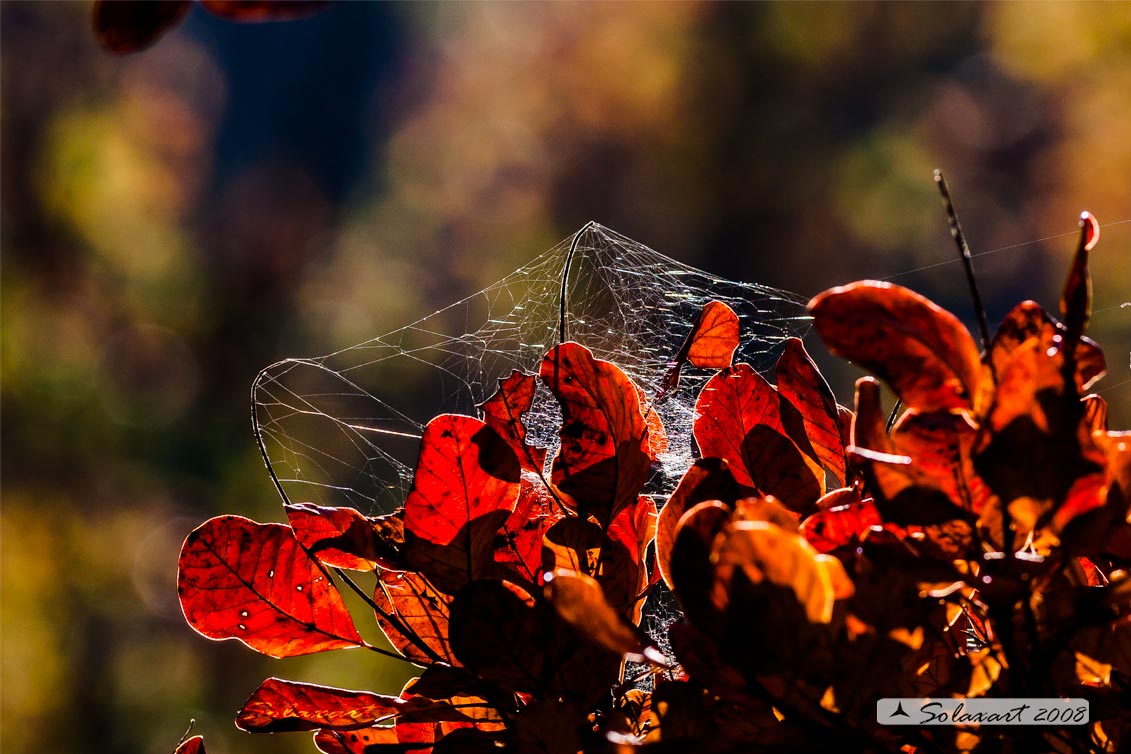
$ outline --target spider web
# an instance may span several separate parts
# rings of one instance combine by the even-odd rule
[[[810,326],[802,298],[781,290],[719,278],[669,258],[597,224],[591,222],[575,234],[487,288],[393,332],[320,358],[285,358],[260,372],[252,387],[253,421],[264,459],[285,501],[352,506],[367,514],[386,513],[401,505],[410,488],[423,424],[441,412],[478,415],[476,406],[494,394],[499,380],[516,369],[535,373],[545,352],[559,342],[562,294],[565,290],[566,335],[619,366],[652,397],[704,304],[711,300],[723,300],[739,315],[743,341],[735,358],[766,372],[786,337],[803,336]],[[669,437],[669,451],[662,457],[651,490],[668,493],[694,457],[691,429],[695,396],[710,374],[687,366],[676,394],[656,405]],[[525,421],[531,441],[555,449],[560,416],[556,400],[541,384]]]

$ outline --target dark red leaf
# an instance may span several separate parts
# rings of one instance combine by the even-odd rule
[[[662,653],[645,640],[635,627],[626,621],[622,613],[609,604],[597,580],[587,575],[563,569],[558,569],[546,575],[545,596],[561,617],[583,636],[605,649],[620,655],[630,654],[635,655],[634,661],[641,662],[646,659],[661,665],[666,665]]]
[[[1088,253],[1099,241],[1099,223],[1091,213],[1083,212],[1080,219],[1081,236],[1065,282],[1060,302],[1060,308],[1067,331],[1067,342],[1072,345],[1080,338],[1087,326],[1091,313],[1091,301],[1092,297],[1091,284],[1088,268]]]
[[[438,660],[453,665],[458,665],[448,643],[449,609],[450,598],[432,586],[424,576],[414,573],[383,572],[378,575],[378,583],[374,593],[374,601],[385,613],[394,616],[395,623],[376,612],[377,621],[391,644],[408,659],[423,665]]]
[[[544,685],[547,656],[546,638],[532,597],[518,586],[505,581],[480,580],[471,582],[457,594],[452,604],[450,639],[454,651],[462,663],[481,677],[511,691],[535,692]]]
[[[514,507],[520,491],[520,465],[513,450],[490,426],[472,417],[445,413],[433,419],[425,428],[413,483],[405,504],[406,553],[409,564],[427,576],[434,585],[452,594],[464,584],[485,574],[493,564],[496,536]]]
[[[912,457],[911,471],[925,476],[957,506],[978,516],[993,494],[985,482],[975,471],[973,461],[974,446],[979,432],[964,415],[952,414],[925,414],[912,410],[905,413],[892,429],[891,436],[896,453]]]
[[[112,53],[123,54],[139,51],[153,44],[165,33],[180,23],[191,7],[191,0],[96,0],[93,7],[92,22],[95,35],[103,48]]]
[[[978,348],[960,320],[927,299],[907,289],[884,282],[864,281],[824,292],[808,303],[815,325],[825,343],[834,354],[858,363],[875,373],[888,383],[906,406],[927,412],[957,408],[971,408],[978,390],[981,370]]]
[[[547,450],[526,443],[526,430],[521,417],[530,409],[534,399],[536,387],[536,375],[524,373],[515,369],[507,378],[499,380],[498,388],[495,394],[480,406],[487,424],[493,428],[514,450],[523,468],[538,473],[543,471]]]
[[[313,739],[318,750],[326,754],[397,754],[422,751],[431,748],[432,742],[403,744],[399,740],[396,727],[379,727],[375,726],[351,731],[341,731],[330,729],[320,729]]]
[[[635,519],[647,517],[650,501],[643,497],[637,505],[622,512],[606,534],[595,523],[571,517],[563,519],[548,530],[543,543],[543,567],[545,571],[563,569],[578,572],[596,577],[610,603],[634,622],[638,622],[641,603],[636,599],[646,583],[646,572],[639,551]],[[632,515],[636,510],[643,513],[639,517]]]
[[[294,534],[302,546],[317,559],[329,566],[362,571],[373,571],[379,564],[378,544],[372,522],[355,509],[346,507],[322,507],[309,503],[285,505],[285,508]]]
[[[289,527],[279,524],[260,524],[239,516],[223,516],[211,519],[189,534],[180,553],[178,584],[181,605],[188,623],[201,634],[212,639],[237,638],[253,649],[276,658],[293,656],[363,645],[340,594],[317,563],[304,552]]]
[[[553,348],[542,361],[540,375],[562,406],[561,447],[553,462],[552,479],[554,485],[573,499],[582,518],[593,514],[604,528],[621,510],[634,503],[650,472],[649,434],[645,416],[641,409],[638,388],[615,364],[595,358],[589,350],[576,343],[568,342]]]
[[[542,568],[543,539],[547,531],[563,516],[552,495],[540,478],[527,472],[523,474],[519,498],[514,510],[508,517],[504,525],[501,536],[506,539],[496,549],[494,555],[495,562],[507,568],[514,573],[517,580],[528,582],[533,585],[539,585]]]
[[[213,14],[231,21],[246,22],[280,21],[304,18],[322,10],[329,4],[329,0],[201,0],[202,5]]]
[[[712,601],[715,579],[714,565],[711,560],[715,539],[733,526],[731,508],[717,501],[707,501],[694,506],[682,516],[678,525],[671,558],[671,576],[673,589],[681,604],[688,619],[702,630],[710,632],[720,630],[722,613]]]
[[[198,735],[187,739],[181,742],[174,751],[174,754],[206,754],[203,737]]]
[[[846,469],[845,452],[838,419],[838,408],[834,395],[799,339],[789,338],[776,366],[776,377],[779,394],[799,410],[804,423],[804,430],[819,460],[831,473],[838,484],[844,484]]]
[[[717,374],[704,386],[696,404],[693,432],[702,456],[723,458],[728,462],[735,479],[741,484],[757,488],[763,494],[772,495],[797,512],[807,510],[823,493],[823,471],[819,461],[802,452],[783,424],[781,398],[771,385],[747,364],[739,364]]]
[[[671,571],[671,560],[678,524],[682,516],[696,504],[710,500],[717,500],[732,505],[739,499],[755,494],[755,489],[738,484],[730,470],[726,461],[720,458],[701,458],[688,468],[672,495],[659,512],[656,531],[656,555],[657,565],[666,584],[672,588]]]

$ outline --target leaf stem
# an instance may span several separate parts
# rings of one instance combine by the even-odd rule
[[[947,213],[950,232],[957,246],[959,254],[962,260],[978,321],[982,342],[983,350],[988,350],[991,339],[990,337],[986,311],[982,302],[974,272],[971,253],[961,228],[946,181],[941,171],[936,169],[934,173],[934,179],[942,198]]]
[[[559,303],[559,344],[567,341],[567,292],[568,280],[573,258],[583,236],[597,225],[591,221],[575,234],[566,258],[561,280]]]
[[[438,663],[443,661],[438,655],[396,616],[389,613],[381,608],[343,569],[336,567],[332,569],[342,581],[376,613],[390,622],[399,631],[423,652]],[[419,664],[400,655],[366,644],[366,646],[380,653],[402,660],[411,664]]]

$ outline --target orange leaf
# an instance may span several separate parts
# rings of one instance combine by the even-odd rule
[[[429,578],[435,586],[452,594],[464,584],[485,574],[493,564],[495,537],[517,502],[520,486],[520,465],[513,450],[490,426],[472,417],[445,413],[433,419],[425,428],[413,483],[405,504],[406,554],[409,564]]]
[[[834,354],[858,363],[875,373],[891,386],[905,405],[927,412],[972,407],[979,386],[980,364],[978,348],[961,322],[951,314],[925,298],[905,288],[882,282],[864,281],[824,292],[810,302],[808,306],[819,334]]]
[[[1036,342],[1030,346],[1042,359],[1033,366],[1032,388],[1035,392],[1047,387],[1060,388],[1062,384],[1063,344],[1068,336],[1067,327],[1055,321],[1037,302],[1024,301],[1009,312],[1000,324],[990,345],[990,361],[998,378],[999,387],[1012,361],[1017,358],[1016,351],[1031,340]],[[1074,349],[1076,389],[1081,392],[1085,391],[1106,373],[1106,362],[1102,349],[1093,341],[1085,337],[1080,337]]]
[[[740,328],[738,317],[730,307],[721,301],[710,301],[701,311],[698,319],[688,339],[686,350],[686,359],[694,366],[706,369],[722,369],[731,366],[734,353],[739,345]]]
[[[649,433],[636,385],[615,364],[595,358],[590,351],[577,343],[567,342],[552,349],[543,359],[540,375],[562,406],[561,448],[553,460],[552,483],[576,502],[579,514],[583,519],[592,514],[604,528],[626,507],[634,503],[650,472]]]
[[[289,527],[279,524],[260,524],[239,516],[220,516],[206,522],[188,535],[180,553],[178,583],[181,605],[187,621],[196,631],[213,640],[236,638],[255,650],[279,658],[363,645],[340,594],[317,563],[304,552]]]
[[[1072,344],[1079,339],[1086,328],[1091,314],[1091,301],[1092,297],[1091,284],[1088,268],[1088,253],[1099,242],[1099,223],[1091,213],[1083,212],[1080,219],[1081,235],[1065,283],[1060,302],[1060,309],[1063,316],[1068,336],[1068,343]]]
[[[521,418],[530,408],[534,399],[536,387],[536,375],[526,374],[516,369],[506,379],[500,379],[496,393],[480,406],[487,424],[493,428],[514,450],[523,468],[538,473],[543,472],[547,449],[526,444],[526,430]]]
[[[806,511],[823,493],[823,471],[818,460],[802,452],[783,424],[781,398],[770,384],[747,364],[739,364],[716,374],[704,387],[696,403],[693,433],[702,456],[726,459],[737,483],[754,487],[764,494],[773,495],[793,511]]]
[[[777,363],[776,377],[779,393],[799,410],[804,422],[804,430],[818,458],[831,473],[838,484],[844,484],[846,469],[845,452],[838,419],[838,408],[834,395],[799,339],[791,338],[786,341],[785,348]]]
[[[619,655],[631,654],[637,656],[633,661],[640,662],[647,658],[659,665],[666,665],[662,653],[644,641],[642,637],[606,599],[599,583],[590,576],[565,569],[558,569],[547,575],[545,589],[546,597],[561,617],[581,634],[598,645]]]
[[[904,414],[892,429],[891,437],[896,453],[912,457],[912,469],[923,474],[949,497],[954,504],[978,516],[993,494],[982,478],[976,473],[972,459],[978,431],[965,416],[950,414],[925,414],[912,410]]]
[[[421,574],[386,572],[379,572],[377,586],[374,592],[374,601],[382,610],[398,619],[401,625],[395,624],[376,612],[377,621],[391,644],[407,659],[422,664],[427,664],[437,660],[453,665],[458,665],[448,643],[449,609],[450,598],[440,592]],[[413,634],[432,654],[428,653],[402,631],[402,627]]]

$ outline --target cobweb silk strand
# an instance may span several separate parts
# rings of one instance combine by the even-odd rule
[[[285,501],[352,506],[368,514],[385,513],[402,504],[410,487],[423,426],[440,412],[477,414],[477,406],[495,393],[498,381],[516,369],[535,373],[543,356],[565,333],[603,358],[615,362],[652,397],[703,306],[713,299],[725,302],[739,315],[743,343],[734,357],[765,373],[772,365],[781,343],[790,336],[802,337],[810,330],[804,297],[758,284],[729,281],[672,259],[597,224],[593,223],[485,289],[393,332],[325,356],[286,359],[263,369],[252,387],[253,421],[263,457]],[[685,368],[680,387],[670,399],[654,405],[671,439],[651,491],[668,492],[694,458],[690,440],[694,399],[710,373]],[[539,384],[531,411],[524,417],[530,442],[550,448],[551,459],[558,444],[559,408],[549,391]],[[1076,231],[972,254],[976,258],[1076,235]],[[953,259],[889,276],[889,280],[936,267],[961,263]],[[1121,309],[1100,301],[1095,314]],[[1131,219],[1103,224],[1105,228],[1131,223]]]

